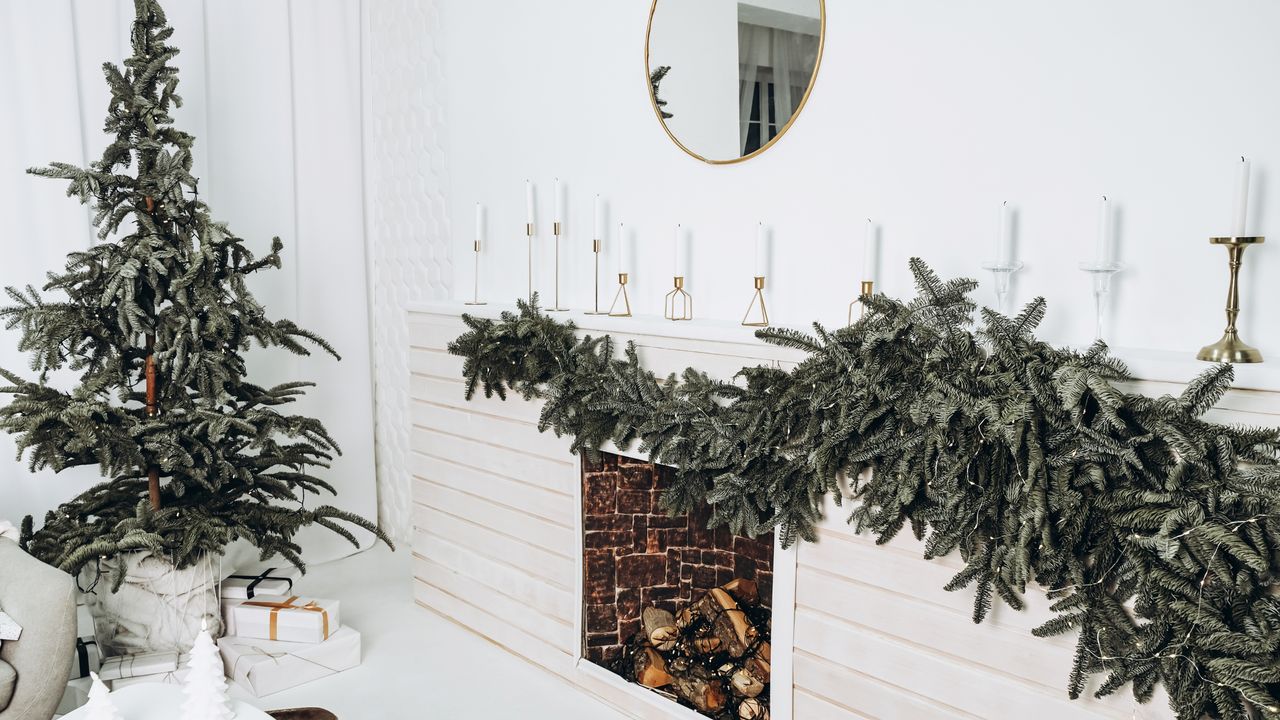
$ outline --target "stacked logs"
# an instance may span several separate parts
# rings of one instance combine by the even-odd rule
[[[643,609],[641,628],[627,643],[615,668],[622,676],[670,697],[716,720],[769,720],[768,686],[770,675],[770,613],[761,604],[756,583],[739,579],[708,592],[697,601],[675,614],[655,607]]]

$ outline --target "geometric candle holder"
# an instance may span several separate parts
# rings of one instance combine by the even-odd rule
[[[692,297],[684,288],[684,276],[673,276],[673,289],[664,297],[664,316],[667,320],[676,321],[688,321],[693,319]]]
[[[1226,312],[1227,325],[1220,340],[1201,349],[1197,355],[1197,359],[1205,361],[1235,363],[1256,363],[1264,361],[1261,352],[1239,339],[1236,321],[1240,312],[1239,297],[1239,271],[1242,264],[1244,251],[1248,246],[1265,242],[1264,237],[1215,237],[1210,239],[1210,244],[1226,246],[1228,252],[1229,270],[1229,282]]]
[[[1105,312],[1107,308],[1112,276],[1123,269],[1123,265],[1118,263],[1083,262],[1079,264],[1079,269],[1091,275],[1095,307],[1095,341],[1104,340],[1104,322]]]
[[[754,276],[754,286],[755,292],[744,316],[741,325],[749,327],[765,327],[769,326],[769,320],[765,300],[763,293],[765,286],[765,276]],[[757,320],[747,321],[751,316],[753,309],[758,305],[759,307],[759,314]]]
[[[619,288],[607,314],[612,317],[631,317],[632,313],[627,290],[627,286],[629,278],[629,274],[621,271],[618,275]],[[619,310],[617,308],[620,299],[623,303],[623,309]]]
[[[994,289],[997,301],[995,310],[1002,314],[1006,314],[1006,302],[1010,287],[1010,282],[1012,274],[1020,270],[1024,265],[1019,261],[1005,261],[1001,262],[989,261],[982,264],[982,268],[993,273]]]
[[[872,296],[874,293],[874,281],[868,280],[861,281],[860,297],[849,304],[847,325],[853,325],[853,310],[856,305],[860,307],[859,318],[865,317],[866,307],[861,298]]]

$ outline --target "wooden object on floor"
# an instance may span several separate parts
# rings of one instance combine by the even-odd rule
[[[301,708],[269,711],[267,714],[276,720],[337,720],[337,716],[326,710],[319,708],[311,707],[309,708]]]

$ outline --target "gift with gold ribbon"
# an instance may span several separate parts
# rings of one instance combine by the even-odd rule
[[[320,599],[307,599],[296,596],[259,596],[254,599],[245,601],[234,607],[236,631],[238,637],[290,642],[319,643],[324,641],[340,627],[339,604],[338,600]]]
[[[261,697],[329,676],[358,666],[361,661],[361,635],[350,627],[344,627],[334,631],[328,640],[322,643],[295,643],[249,639],[241,637],[223,637],[218,643],[227,677],[255,696]]]

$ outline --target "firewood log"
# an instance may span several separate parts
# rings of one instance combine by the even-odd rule
[[[738,578],[722,586],[722,589],[729,593],[738,603],[753,606],[760,605],[760,599],[758,585],[754,581]]]
[[[731,679],[731,686],[735,694],[749,698],[753,698],[759,695],[765,689],[765,683],[756,676],[754,672],[745,667],[742,667],[733,672]]]
[[[738,716],[739,720],[769,720],[770,715],[767,706],[757,698],[747,698],[738,706]]]
[[[668,673],[666,664],[661,655],[653,647],[645,647],[635,655],[635,675],[637,683],[650,688],[660,688],[669,685],[673,682],[673,677]]]
[[[723,709],[727,701],[727,695],[723,683],[718,679],[712,676],[711,672],[701,665],[693,665],[684,673],[675,676],[672,683],[672,688],[679,696],[703,713],[714,713]]]
[[[758,678],[767,683],[771,672],[771,646],[769,642],[764,642],[758,647],[747,665]]]
[[[719,648],[721,644],[720,638],[713,636],[707,636],[703,637],[698,637],[693,640],[693,644],[698,653],[705,655],[710,655],[716,652]]]
[[[642,614],[642,624],[645,636],[659,651],[666,652],[673,649],[679,636],[679,632],[674,615],[668,611],[653,607],[646,607]]]
[[[758,631],[751,623],[744,612],[730,594],[723,589],[717,588],[708,592],[694,607],[694,612],[709,622],[712,627],[712,634],[721,639],[721,648],[735,658],[741,658],[758,637]]]

